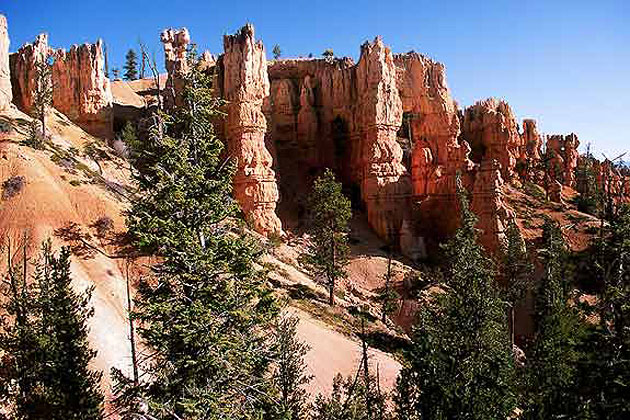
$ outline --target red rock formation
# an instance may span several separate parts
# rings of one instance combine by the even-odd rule
[[[481,230],[480,240],[484,247],[491,252],[497,251],[500,247],[505,236],[505,231],[510,221],[514,219],[514,213],[503,201],[503,193],[502,188],[503,182],[500,172],[501,165],[495,160],[484,159],[479,168],[479,172],[476,174],[472,196],[471,210],[478,216],[478,222],[477,227]]]
[[[523,132],[521,135],[521,142],[522,146],[519,160],[517,164],[517,170],[518,174],[522,180],[538,183],[542,182],[544,175],[540,170],[541,152],[542,139],[538,132],[536,121],[532,119],[523,119]]]
[[[402,122],[402,103],[396,84],[396,69],[391,52],[383,43],[379,37],[371,43],[365,43],[361,49],[361,57],[356,69],[357,91],[357,106],[355,118],[355,128],[359,133],[359,142],[360,158],[358,165],[361,169],[360,180],[362,198],[366,206],[368,221],[378,235],[390,241],[396,241],[404,220],[408,218],[411,189],[409,174],[402,163],[403,152],[397,141],[397,132]]]
[[[265,234],[282,231],[281,223],[275,212],[278,193],[274,172],[272,168],[272,158],[265,145],[266,120],[262,110],[265,98],[269,96],[270,88],[264,47],[261,42],[255,42],[253,26],[248,24],[235,34],[224,37],[224,54],[221,59],[222,73],[222,93],[227,102],[227,118],[225,129],[229,154],[237,160],[237,169],[234,180],[234,194],[247,218],[258,232]]]
[[[522,146],[522,140],[518,130],[518,125],[515,117],[509,105],[505,101],[494,98],[490,98],[478,102],[464,111],[462,125],[462,136],[471,146],[472,150],[471,157],[473,161],[480,162],[484,159],[495,159],[501,164],[501,173],[504,179],[509,181],[513,176],[517,161],[520,156],[520,150]]]
[[[451,96],[447,84],[444,65],[417,53],[413,52],[394,56],[397,67],[397,84],[401,97],[404,114],[404,122],[407,126],[408,135],[411,146],[411,173],[414,201],[419,203],[419,213],[421,233],[430,237],[441,238],[453,232],[460,220],[456,192],[456,173],[460,172],[465,186],[470,189],[472,181],[470,174],[472,163],[468,158],[470,148],[467,143],[458,141],[460,130],[457,105]]]
[[[557,180],[562,184],[574,188],[576,187],[576,179],[575,170],[578,166],[579,156],[578,148],[580,143],[576,135],[573,133],[565,136],[559,135],[552,135],[547,137],[547,158],[550,163],[548,166],[551,178]]]
[[[186,57],[188,45],[191,40],[188,30],[184,28],[178,30],[170,28],[165,30],[161,34],[161,41],[163,45],[165,57],[165,65],[168,75],[164,96],[165,106],[168,108],[175,106],[180,105],[181,93],[184,83],[182,76],[188,72],[188,62]],[[204,55],[202,59],[210,61],[213,59],[212,55]]]
[[[6,17],[0,14],[0,111],[8,109],[12,100],[12,92],[10,76],[9,57],[9,48],[10,42],[8,32],[8,27]]]
[[[113,139],[113,99],[109,80],[104,74],[104,59],[102,41],[98,40],[95,44],[73,45],[68,52],[63,48],[54,52],[54,59],[52,71],[53,85],[53,106],[90,134],[103,138]]]
[[[33,106],[33,91],[35,87],[36,75],[36,62],[45,60],[51,55],[52,51],[48,45],[48,38],[47,34],[40,34],[32,44],[25,44],[16,52],[10,55],[10,66],[12,90],[13,101],[21,111],[30,114]]]

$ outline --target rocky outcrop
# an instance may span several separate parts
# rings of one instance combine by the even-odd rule
[[[565,136],[561,135],[554,135],[548,136],[546,141],[547,149],[548,170],[552,179],[556,180],[562,184],[572,188],[576,188],[576,177],[575,170],[578,166],[579,156],[578,148],[580,143],[576,135],[573,133]]]
[[[69,51],[61,49],[55,51],[53,57],[52,75],[53,81],[53,106],[86,131],[94,136],[111,139],[113,138],[113,99],[109,80],[104,74],[104,59],[102,41],[98,40],[95,44],[85,44],[72,46]]]
[[[0,14],[0,111],[4,110],[9,108],[12,101],[12,92],[10,75],[9,56],[9,50],[10,42],[8,32],[8,27],[6,17]]]
[[[282,231],[281,223],[275,212],[276,206],[279,196],[274,172],[272,168],[272,157],[265,145],[265,136],[267,124],[263,111],[263,103],[268,96],[270,87],[265,52],[263,44],[255,41],[253,26],[248,24],[234,35],[224,36],[224,53],[220,60],[222,86],[222,94],[227,103],[227,115],[225,130],[229,154],[236,159],[237,167],[234,179],[234,194],[246,217],[257,231],[264,234]]]
[[[191,40],[189,32],[187,28],[183,28],[178,30],[170,28],[163,31],[160,38],[163,45],[165,58],[165,65],[168,75],[164,95],[164,104],[167,109],[179,105],[182,97],[181,93],[182,91],[184,82],[183,77],[188,71],[187,49]],[[204,56],[206,60],[215,59],[210,56]]]
[[[36,81],[36,63],[51,59],[52,65],[53,106],[90,134],[105,138],[113,138],[113,124],[112,95],[109,81],[104,72],[104,58],[101,40],[94,44],[73,45],[68,52],[64,49],[55,50],[49,47],[47,34],[40,34],[33,44],[26,44],[10,57],[11,79],[14,104],[25,113],[31,113],[33,106],[33,93]]]
[[[472,192],[471,210],[477,215],[478,219],[477,228],[481,231],[480,236],[480,240],[486,249],[492,252],[496,252],[500,247],[505,237],[505,232],[510,222],[515,217],[513,211],[504,203],[502,190],[503,182],[500,171],[501,167],[499,163],[495,160],[484,159],[482,162],[476,175]]]
[[[16,52],[10,55],[10,67],[13,103],[23,112],[29,114],[33,111],[33,92],[35,88],[36,78],[36,63],[46,60],[53,53],[52,49],[48,45],[48,38],[47,34],[40,34],[32,44],[25,44]]]
[[[501,166],[501,173],[504,180],[509,180],[514,176],[516,164],[522,147],[522,140],[518,130],[518,126],[515,116],[507,102],[492,97],[478,102],[464,111],[462,119],[462,138],[469,142],[472,150],[471,157],[473,161],[480,162],[485,159],[493,159],[498,161]]]
[[[394,56],[397,67],[397,84],[400,94],[404,113],[403,122],[411,156],[410,163],[413,197],[414,202],[419,206],[416,216],[420,230],[415,232],[439,240],[452,232],[457,228],[460,219],[456,191],[456,174],[461,173],[464,187],[473,188],[471,175],[472,163],[468,158],[470,147],[465,141],[458,140],[460,129],[457,106],[450,93],[447,83],[444,65],[420,54],[413,52]]]
[[[402,121],[402,104],[396,83],[396,69],[391,52],[383,43],[379,37],[371,43],[365,43],[361,49],[361,57],[356,69],[357,91],[357,107],[355,117],[355,127],[358,131],[360,156],[356,165],[360,168],[360,176],[361,195],[367,210],[368,221],[377,234],[389,242],[397,243],[403,221],[409,218],[409,200],[411,193],[410,176],[402,163],[403,151],[397,140],[397,134]]]
[[[531,119],[523,119],[523,131],[521,135],[521,144],[522,144],[519,161],[517,163],[517,173],[522,180],[538,183],[542,182],[544,175],[544,170],[541,174],[541,154],[542,138],[538,132],[536,120]]]

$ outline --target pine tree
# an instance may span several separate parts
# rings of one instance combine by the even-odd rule
[[[279,45],[277,44],[275,45],[274,46],[272,52],[275,60],[278,60],[282,54],[282,51]]]
[[[528,256],[527,249],[519,229],[513,220],[508,226],[506,233],[506,237],[501,251],[500,268],[500,277],[503,282],[503,286],[506,293],[506,300],[508,304],[508,317],[510,333],[510,341],[513,346],[515,341],[514,335],[515,321],[514,313],[516,305],[524,299],[527,293],[533,286],[533,266],[530,262]]]
[[[50,66],[46,60],[35,60],[35,85],[32,93],[33,97],[33,102],[32,115],[34,119],[38,120],[41,127],[41,138],[37,139],[30,139],[33,144],[41,146],[46,139],[46,118],[48,111],[52,105],[53,98],[52,83],[52,71]]]
[[[0,383],[15,382],[16,386],[10,387],[9,400],[18,419],[51,419],[55,420],[70,419],[101,419],[103,414],[100,387],[101,373],[90,369],[89,365],[97,353],[89,348],[87,322],[93,312],[89,305],[92,288],[79,295],[71,288],[70,250],[63,247],[58,256],[52,254],[50,242],[46,242],[42,249],[41,259],[35,272],[33,285],[24,282],[26,267],[21,274],[10,268],[8,276],[9,302],[5,308],[15,316],[13,325],[3,325],[0,347],[6,354],[8,362],[2,371],[5,376]]]
[[[582,336],[583,329],[575,307],[570,304],[570,287],[567,260],[567,252],[560,227],[552,219],[547,219],[543,227],[543,250],[541,251],[545,272],[538,286],[535,308],[536,312],[536,331],[532,348],[526,362],[527,379],[525,419],[576,418],[579,406],[575,385],[579,356],[578,343]]]
[[[326,49],[322,54],[323,57],[327,59],[331,59],[334,57],[334,53],[333,49]]]
[[[129,49],[125,57],[125,64],[123,68],[124,70],[124,79],[128,81],[134,80],[138,80],[138,71],[137,54],[133,49]]]
[[[184,105],[170,114],[157,113],[149,136],[141,142],[143,148],[130,152],[139,193],[128,214],[129,232],[139,250],[159,257],[160,261],[152,268],[155,275],[139,284],[133,317],[138,321],[138,333],[153,355],[142,368],[150,379],[141,382],[135,394],[123,385],[120,394],[136,396],[147,403],[149,416],[159,419],[185,418],[190,420],[216,418],[246,419],[261,418],[269,412],[274,392],[268,373],[272,358],[269,333],[277,312],[275,300],[255,264],[260,254],[252,240],[246,236],[232,234],[229,218],[236,215],[237,205],[231,196],[234,165],[223,157],[223,143],[214,133],[213,122],[219,115],[220,101],[215,97],[210,77],[199,69],[196,54],[192,50],[188,58],[191,71],[185,76]]]
[[[431,305],[423,306],[419,314],[418,322],[413,331],[413,343],[408,355],[408,366],[402,370],[397,401],[413,407],[416,416],[426,420],[439,419],[506,419],[517,405],[514,387],[514,369],[508,334],[505,305],[496,286],[491,262],[478,242],[475,228],[476,218],[469,209],[467,200],[460,185],[461,226],[451,240],[443,247],[448,264],[445,275],[447,280],[442,292],[433,296]],[[414,418],[410,413],[407,418]]]
[[[310,232],[312,239],[307,251],[301,256],[302,262],[309,267],[317,278],[323,278],[329,291],[329,304],[334,306],[334,294],[338,281],[346,277],[345,267],[348,260],[348,224],[351,217],[351,207],[350,200],[342,194],[342,185],[336,181],[334,173],[327,168],[323,175],[316,179],[309,201],[311,220]]]
[[[630,206],[623,205],[607,227],[603,235],[594,241],[589,267],[595,268],[589,272],[595,283],[601,284],[601,289],[598,293],[597,313],[600,322],[589,330],[588,338],[583,350],[586,356],[579,370],[584,377],[582,384],[584,399],[593,413],[593,418],[618,420],[628,418],[630,414],[630,401],[628,397],[630,388],[630,313]]]
[[[310,347],[296,338],[297,325],[300,320],[294,316],[284,316],[277,321],[275,329],[275,367],[273,375],[274,382],[280,394],[280,403],[277,410],[292,420],[299,420],[306,417],[307,392],[303,387],[309,383],[313,376],[306,374],[306,366],[304,358]]]

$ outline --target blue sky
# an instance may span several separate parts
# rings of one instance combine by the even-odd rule
[[[427,1],[421,0],[371,1],[248,1],[170,0],[125,1],[113,0],[103,2],[92,0],[77,3],[67,0],[46,1],[0,0],[0,12],[8,16],[12,52],[25,42],[32,41],[39,32],[48,32],[52,46],[62,47],[103,38],[109,46],[110,67],[121,66],[125,52],[141,39],[155,51],[160,62],[162,57],[159,33],[163,28],[187,26],[199,47],[215,53],[222,52],[222,35],[233,32],[248,21],[255,25],[257,36],[264,41],[269,54],[273,44],[280,44],[284,57],[316,55],[331,47],[337,56],[346,55],[357,59],[361,42],[380,34],[396,53],[413,49],[426,54],[446,64],[449,85],[460,106],[466,106],[486,97],[495,96],[507,99],[520,119],[530,117],[538,119],[540,130],[546,133],[578,133],[583,144],[591,142],[595,150],[615,154],[630,148],[630,0],[527,0]]]

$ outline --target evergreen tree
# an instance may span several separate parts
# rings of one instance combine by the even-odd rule
[[[575,418],[579,408],[579,404],[575,385],[579,355],[577,344],[581,338],[582,325],[576,310],[569,302],[571,288],[568,275],[567,252],[560,227],[552,219],[547,219],[543,227],[543,240],[544,248],[541,252],[545,271],[538,288],[535,306],[536,312],[536,331],[532,348],[526,362],[527,380],[525,418],[534,419]]]
[[[280,395],[280,402],[278,410],[290,420],[299,420],[306,417],[307,391],[303,388],[313,378],[305,372],[306,367],[304,358],[310,347],[296,338],[297,325],[300,319],[293,316],[284,316],[277,321],[275,329],[275,348],[276,354],[273,378]]]
[[[356,376],[344,379],[341,374],[337,374],[333,380],[333,386],[332,393],[328,396],[318,395],[312,407],[310,419],[315,420],[366,420],[370,419],[379,420],[387,420],[391,418],[385,396],[381,394],[370,394],[372,391],[366,388],[364,381],[359,380],[359,371]],[[368,409],[366,402],[368,399],[372,402],[371,410]]]
[[[32,93],[33,97],[33,102],[32,115],[34,119],[38,121],[41,128],[41,137],[29,139],[35,147],[40,148],[46,139],[46,118],[48,111],[52,105],[53,98],[52,83],[52,72],[51,67],[45,59],[35,61],[35,85]]]
[[[327,49],[322,53],[322,56],[327,59],[331,59],[334,57],[334,53],[333,49],[329,49],[331,48]]]
[[[310,228],[311,242],[307,250],[301,257],[302,262],[309,267],[318,278],[324,278],[329,291],[329,304],[334,306],[334,294],[337,282],[346,276],[345,267],[348,261],[348,224],[351,217],[351,207],[350,200],[342,194],[342,185],[336,181],[334,173],[327,168],[323,175],[316,179],[309,201],[310,210],[312,219]]]
[[[213,121],[219,114],[220,103],[214,94],[210,77],[199,69],[197,56],[191,51],[188,58],[191,71],[185,76],[184,105],[169,115],[157,111],[149,137],[143,140],[141,149],[131,150],[130,157],[136,169],[134,175],[140,192],[128,214],[129,232],[139,250],[159,257],[160,262],[153,266],[153,276],[139,284],[133,317],[138,321],[138,332],[153,355],[143,367],[148,379],[129,393],[130,384],[123,381],[119,394],[136,396],[147,403],[150,417],[160,419],[244,419],[273,418],[268,414],[274,393],[268,374],[272,357],[269,332],[277,312],[275,300],[255,264],[260,254],[250,238],[231,233],[230,217],[236,215],[237,206],[231,195],[234,165],[223,158],[223,142],[214,134]]]
[[[102,398],[99,387],[102,373],[90,370],[89,365],[97,353],[89,348],[87,322],[94,312],[89,305],[92,288],[81,294],[74,292],[71,286],[70,263],[70,249],[63,248],[57,257],[51,252],[50,241],[43,245],[41,260],[35,272],[33,285],[29,286],[24,282],[26,267],[20,275],[10,268],[8,276],[9,302],[5,308],[9,314],[15,315],[13,325],[4,325],[0,343],[0,350],[4,351],[8,360],[1,371],[6,375],[0,383],[14,383],[9,389],[8,399],[15,412],[14,416],[19,419],[51,419],[55,420],[70,419],[102,419]]]
[[[408,355],[408,366],[402,370],[397,401],[413,407],[414,414],[423,419],[506,419],[517,405],[514,387],[514,368],[507,327],[505,305],[496,286],[491,262],[477,241],[477,234],[475,230],[476,218],[469,209],[467,200],[460,185],[461,226],[450,241],[443,247],[448,264],[445,275],[446,281],[443,292],[432,296],[432,304],[421,307],[418,321],[413,331],[413,343]],[[405,418],[414,418],[411,413]]]
[[[133,49],[129,49],[125,57],[125,64],[123,68],[124,70],[124,79],[128,81],[134,80],[138,80],[138,69],[137,54]]]
[[[586,403],[591,411],[593,418],[618,420],[630,417],[630,350],[630,206],[624,204],[610,223],[604,235],[595,241],[589,266],[596,268],[590,273],[596,282],[601,284],[601,290],[598,294],[598,313],[600,322],[590,329],[584,351],[587,354],[579,371],[584,375],[582,386]]]
[[[282,54],[282,51],[279,45],[277,44],[275,45],[274,46],[272,52],[275,60],[278,60]]]
[[[510,334],[510,342],[514,346],[514,319],[515,306],[524,299],[527,293],[533,286],[533,266],[529,260],[526,245],[521,235],[520,230],[514,221],[511,221],[506,231],[506,237],[501,251],[500,268],[500,275],[506,295],[506,300],[508,304],[508,318]]]
[[[386,324],[387,317],[396,311],[398,307],[398,300],[400,299],[400,295],[395,291],[391,284],[394,273],[392,268],[393,254],[390,244],[387,247],[387,270],[384,276],[385,286],[383,290],[379,295],[379,299],[382,303],[381,314],[381,321]]]

